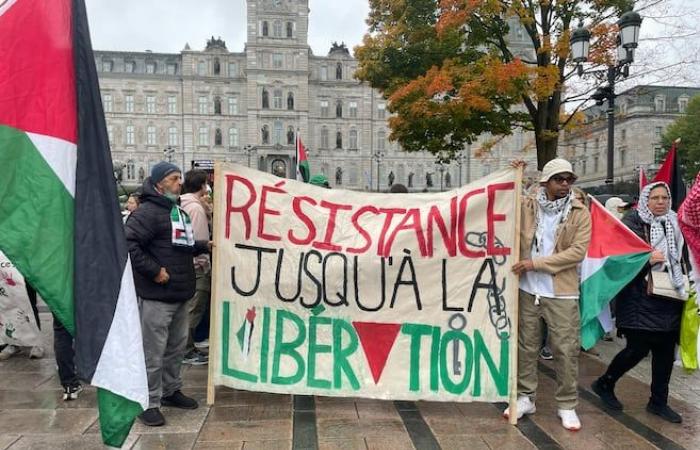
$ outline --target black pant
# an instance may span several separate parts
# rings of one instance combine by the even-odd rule
[[[38,311],[37,302],[37,292],[32,286],[25,282],[26,291],[28,295],[29,299],[35,318],[38,328],[41,329],[41,324]]]
[[[627,372],[638,364],[651,350],[652,356],[652,377],[650,402],[659,406],[667,405],[669,390],[669,384],[675,358],[675,347],[678,337],[678,332],[658,332],[638,330],[623,330],[626,338],[626,347],[614,357],[605,375],[613,384]]]
[[[75,351],[74,353],[73,339],[72,335],[65,329],[58,319],[54,315],[53,319],[54,341],[54,348],[56,360],[58,368],[60,381],[62,386],[75,385],[78,381],[74,361]]]

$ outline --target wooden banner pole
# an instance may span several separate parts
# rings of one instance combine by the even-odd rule
[[[512,333],[510,337],[512,341],[512,348],[510,366],[511,368],[510,373],[509,420],[510,424],[517,425],[518,418],[517,405],[518,356],[518,326],[519,304],[519,276],[514,275],[512,278],[514,279],[510,286],[510,297],[514,303],[511,329]],[[520,165],[517,169],[515,187],[516,196],[515,207],[515,216],[514,226],[515,230],[514,241],[514,247],[512,255],[512,265],[520,261],[520,240],[522,209],[523,177],[524,167]]]
[[[212,240],[213,242],[211,268],[211,286],[210,309],[210,322],[208,378],[207,387],[207,404],[210,406],[214,405],[216,392],[214,382],[214,375],[219,366],[218,361],[221,344],[219,334],[219,326],[218,309],[219,305],[217,299],[218,265],[220,248],[217,241],[217,234],[219,230],[217,223],[218,218],[216,213],[218,206],[221,202],[222,196],[225,189],[225,180],[222,176],[221,161],[216,161],[214,172],[214,194],[212,228]]]

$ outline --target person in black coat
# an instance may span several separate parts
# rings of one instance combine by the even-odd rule
[[[618,333],[626,337],[626,347],[614,357],[605,374],[593,382],[592,389],[610,409],[622,410],[623,406],[614,393],[615,383],[628,371],[637,365],[651,350],[652,356],[652,373],[651,396],[646,410],[672,423],[681,423],[683,418],[668,406],[669,384],[675,357],[675,346],[678,341],[683,303],[650,295],[647,290],[650,271],[668,271],[674,289],[681,295],[687,296],[682,264],[684,243],[675,211],[670,210],[670,191],[666,183],[652,183],[644,188],[640,196],[638,208],[622,220],[629,228],[654,248],[649,263],[616,297],[616,322]]]
[[[180,372],[188,335],[188,315],[187,302],[194,294],[196,280],[192,257],[208,251],[208,241],[195,241],[190,219],[186,212],[179,207],[178,202],[182,182],[180,168],[168,162],[160,162],[153,167],[150,178],[144,181],[140,207],[130,214],[125,225],[126,235],[137,293],[140,299],[142,329],[149,388],[149,407],[140,417],[144,425],[159,426],[166,424],[160,409],[162,405],[188,409],[197,409],[198,403],[181,393],[182,381]]]

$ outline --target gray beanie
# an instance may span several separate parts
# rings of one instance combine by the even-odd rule
[[[175,165],[169,162],[162,161],[153,166],[151,170],[151,182],[155,185],[171,174],[175,172],[181,173],[181,170]]]

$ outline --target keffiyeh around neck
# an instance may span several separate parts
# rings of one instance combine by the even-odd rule
[[[670,190],[667,184],[662,182],[658,182],[645,186],[641,193],[638,205],[638,213],[643,222],[650,226],[650,243],[654,249],[660,251],[665,254],[670,272],[672,282],[675,289],[680,293],[684,293],[685,285],[681,263],[681,253],[682,241],[678,244],[676,236],[680,236],[678,221],[676,213],[669,209],[666,214],[659,216],[654,216],[649,207],[649,198],[652,190],[659,187],[664,187],[669,195],[669,204],[671,204],[670,194]]]
[[[558,224],[565,222],[571,210],[571,192],[564,198],[553,200],[548,199],[545,187],[541,187],[537,190],[536,198],[538,206],[536,213],[536,228],[534,244],[536,253],[541,254],[542,249],[541,247],[545,230],[545,226],[542,217],[543,214],[550,215],[560,215]]]
[[[172,234],[172,245],[180,247],[192,247],[195,245],[194,232],[189,215],[181,208],[175,204],[172,208],[170,213]]]

